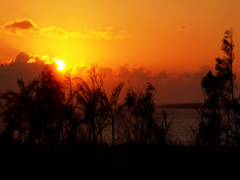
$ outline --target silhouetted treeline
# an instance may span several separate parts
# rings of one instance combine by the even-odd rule
[[[78,167],[85,170],[89,168],[92,172],[96,171],[97,159],[104,157],[113,161],[116,156],[115,149],[115,145],[119,146],[132,144],[143,147],[150,145],[163,146],[169,142],[167,135],[171,124],[167,120],[167,114],[163,111],[156,111],[155,102],[154,104],[156,89],[149,83],[141,89],[130,86],[122,104],[117,103],[124,84],[120,83],[117,87],[113,89],[111,94],[107,95],[104,89],[103,83],[104,75],[97,72],[97,66],[93,64],[88,72],[88,77],[84,79],[80,77],[72,79],[71,72],[66,73],[65,80],[61,81],[57,80],[50,68],[47,65],[39,77],[35,79],[27,85],[20,78],[17,82],[19,87],[17,91],[11,90],[1,95],[1,111],[0,152],[4,157],[2,162],[8,164],[9,168],[14,168],[24,171],[21,165],[25,165],[28,170],[39,174],[41,170],[45,173],[44,177],[50,175],[56,177],[60,174],[67,171],[60,172],[61,167],[65,169],[77,159],[85,162]],[[108,134],[111,141],[106,142],[103,137]],[[13,166],[10,164],[19,164]],[[77,168],[71,165],[71,168]],[[107,132],[111,129],[111,133]]]
[[[21,145],[26,144],[30,146],[47,147],[55,147],[64,146],[73,147],[79,143],[85,143],[95,149],[97,143],[103,144],[103,131],[107,128],[112,130],[111,137],[112,139],[111,144],[114,150],[115,140],[119,143],[127,143],[132,142],[143,145],[161,143],[165,143],[167,133],[170,127],[165,112],[157,112],[155,109],[154,97],[156,90],[149,82],[142,90],[130,87],[125,97],[125,102],[121,105],[118,104],[118,99],[124,84],[120,83],[116,88],[114,88],[111,95],[107,95],[103,86],[103,81],[104,75],[97,73],[97,68],[94,64],[88,72],[88,79],[84,79],[79,77],[72,79],[70,72],[66,74],[64,82],[58,81],[54,76],[50,68],[46,68],[39,77],[27,85],[21,79],[17,82],[19,87],[19,91],[9,91],[1,95],[2,106],[1,109],[1,118],[2,124],[0,140],[3,145],[17,144]]]

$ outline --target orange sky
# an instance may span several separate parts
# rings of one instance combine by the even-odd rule
[[[33,55],[37,55],[46,57],[50,60],[55,57],[66,62],[66,69],[76,68],[81,63],[90,64],[88,63],[98,62],[100,66],[104,66],[114,73],[119,75],[121,72],[121,67],[127,67],[129,71],[133,74],[135,73],[150,77],[157,77],[160,73],[162,78],[165,72],[168,77],[182,77],[186,78],[189,73],[192,77],[197,74],[207,71],[205,67],[211,68],[216,57],[222,56],[221,47],[221,40],[226,29],[233,28],[234,32],[235,54],[236,59],[234,63],[236,73],[240,71],[240,63],[239,59],[240,55],[240,0],[203,0],[199,1],[187,0],[114,0],[70,0],[66,1],[54,0],[28,0],[24,1],[16,0],[2,0],[0,3],[0,10],[1,14],[0,23],[0,62],[5,63],[15,59],[16,55],[22,50]],[[184,84],[187,79],[172,84]]]

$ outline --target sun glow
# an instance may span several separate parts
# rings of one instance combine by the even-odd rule
[[[61,71],[62,70],[65,68],[65,62],[62,60],[57,60],[56,63],[58,64],[58,68],[57,69]]]

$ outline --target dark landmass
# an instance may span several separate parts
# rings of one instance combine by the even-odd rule
[[[164,108],[179,109],[186,109],[199,108],[203,108],[204,104],[202,103],[176,103],[174,104],[166,104],[158,106],[157,108]]]
[[[101,178],[112,178],[117,179],[128,178],[132,178],[136,179],[145,177],[150,178],[197,178],[212,178],[239,179],[239,172],[238,174],[239,167],[240,154],[238,147],[206,147],[186,146],[184,147],[171,145],[163,147],[149,146],[143,146],[131,144],[118,145],[113,159],[110,146],[106,145],[101,147],[97,145],[96,153],[89,149],[84,145],[79,145],[73,149],[69,148],[43,149],[36,147],[30,150],[29,147],[21,147],[17,146],[9,148],[1,148],[1,161],[2,165],[1,172],[1,176],[10,178],[39,179],[59,179],[92,178],[96,177]]]

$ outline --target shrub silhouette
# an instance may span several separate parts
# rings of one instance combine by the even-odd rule
[[[19,143],[28,143],[29,145],[36,144],[50,146],[54,143],[59,142],[61,132],[63,137],[64,103],[64,95],[61,84],[54,77],[50,69],[47,66],[45,70],[40,77],[34,80],[26,87],[23,80],[18,80],[18,84],[20,92],[9,91],[1,96],[1,97],[5,103],[2,109],[1,114],[6,128],[1,137],[4,142],[10,142],[16,141]]]
[[[119,122],[120,130],[120,135],[119,139],[122,143],[126,143],[133,142],[140,145],[145,146],[148,144],[166,144],[166,135],[169,129],[172,122],[167,122],[167,117],[165,112],[163,111],[159,113],[156,109],[155,104],[155,97],[156,89],[151,83],[147,83],[147,84],[142,91],[132,86],[129,88],[127,93],[125,97],[125,101],[121,108],[122,109],[121,118]]]
[[[235,80],[236,77],[233,71],[234,52],[233,51],[234,47],[233,40],[233,30],[228,30],[224,33],[224,37],[222,41],[222,49],[226,55],[222,58],[216,58],[215,74],[210,71],[202,80],[201,86],[202,86],[204,94],[205,107],[202,111],[202,118],[199,127],[198,131],[195,137],[195,141],[197,144],[208,145],[235,145],[240,146],[239,131],[239,106],[238,99],[235,98],[234,91],[236,87]]]

